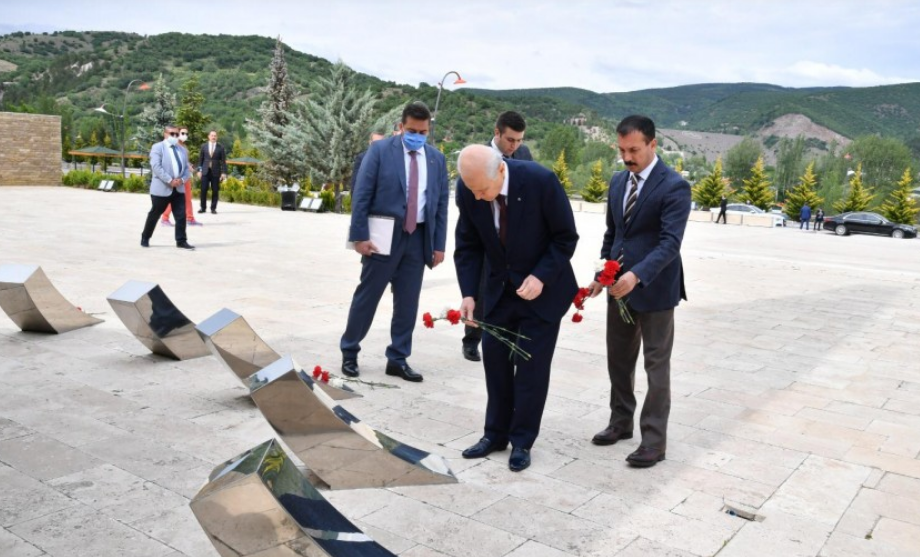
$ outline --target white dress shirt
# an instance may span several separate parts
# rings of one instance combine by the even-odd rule
[[[636,174],[638,180],[637,193],[637,200],[646,181],[652,170],[658,161],[657,153],[650,164],[644,169],[640,173]],[[623,201],[623,210],[625,211],[631,188],[631,178],[627,180],[627,186],[625,190]]]
[[[494,224],[497,234],[500,230],[500,210],[498,197],[492,201],[492,205]],[[505,167],[504,180],[500,194],[504,196],[506,208],[507,208],[507,201],[509,189],[509,180],[510,170],[506,164],[502,162]]]
[[[417,223],[421,223],[425,222],[425,209],[427,198],[426,192],[427,188],[427,162],[425,154],[425,145],[417,151],[416,159],[418,167],[418,206]],[[406,193],[408,201],[410,163],[411,159],[410,150],[406,148],[405,144],[401,142],[404,152],[404,159],[406,175]]]

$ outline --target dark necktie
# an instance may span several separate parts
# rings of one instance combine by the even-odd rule
[[[506,244],[507,230],[508,226],[507,217],[507,208],[505,195],[499,194],[496,198],[499,210],[499,237],[502,244],[504,247]]]
[[[624,210],[624,226],[628,226],[632,216],[637,198],[638,192],[638,179],[635,173],[631,173],[630,176],[631,186]],[[620,252],[617,258],[617,260],[621,265],[624,257],[624,250],[621,248]]]
[[[408,182],[407,214],[404,220],[404,231],[411,234],[416,230],[417,224],[418,202],[418,179],[419,181],[418,170],[417,151],[409,151],[410,159]]]
[[[171,146],[172,151],[178,166],[179,177],[181,177],[183,173],[183,166],[179,155],[176,146]]]

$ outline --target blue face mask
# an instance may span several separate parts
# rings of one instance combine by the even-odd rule
[[[403,133],[403,142],[407,149],[414,151],[421,149],[425,144],[427,140],[427,136],[422,134],[405,131]]]

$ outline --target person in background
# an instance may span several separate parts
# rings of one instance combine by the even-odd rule
[[[818,208],[815,214],[814,232],[816,232],[822,229],[823,225],[823,222],[825,214],[822,208]]]
[[[720,210],[715,223],[718,224],[720,219],[723,221],[723,224],[727,224],[727,218],[726,214],[727,208],[727,197],[723,194],[720,201]]]
[[[192,205],[192,185],[191,176],[189,176],[184,185],[186,213],[186,217],[187,225],[194,226],[202,226],[194,217],[194,213]],[[187,145],[189,135],[188,128],[179,126],[179,144],[186,152],[186,157],[188,157],[188,152]],[[168,204],[161,218],[160,225],[169,227],[173,226],[169,219],[173,209]]]
[[[809,230],[809,226],[811,218],[811,208],[806,202],[802,207],[800,211],[800,230],[804,227],[805,231]]]
[[[208,142],[202,145],[199,157],[198,176],[201,181],[200,206],[199,213],[206,213],[208,188],[212,191],[211,208],[211,214],[217,214],[216,208],[219,200],[220,183],[226,178],[227,171],[226,154],[222,145],[217,142],[218,136],[216,130],[211,130],[208,135]]]

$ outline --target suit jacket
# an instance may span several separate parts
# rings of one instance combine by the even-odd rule
[[[491,201],[477,201],[461,179],[456,187],[460,214],[456,230],[455,264],[462,296],[477,298],[484,255],[487,261],[489,270],[484,291],[484,300],[477,300],[477,304],[483,304],[485,321],[507,286],[518,289],[525,278],[532,274],[544,283],[542,294],[528,303],[539,317],[548,322],[559,321],[569,308],[578,288],[570,261],[577,245],[578,237],[571,205],[554,173],[535,162],[506,159],[509,182],[507,201],[507,246],[502,246],[495,228]]]
[[[201,147],[200,151],[198,169],[203,175],[207,175],[210,169],[219,174],[227,174],[226,153],[223,147],[219,142],[215,144],[213,157],[209,152],[209,142],[205,142]]]
[[[395,220],[394,240],[402,229],[407,207],[407,180],[402,138],[398,135],[372,143],[360,167],[352,196],[352,215],[348,241],[355,242],[369,240],[368,219],[370,215],[392,216]],[[427,166],[426,203],[425,210],[425,238],[424,258],[429,267],[433,265],[433,252],[446,250],[447,211],[449,195],[447,166],[444,155],[431,145],[426,145],[424,162]],[[388,257],[373,253],[372,258]]]
[[[367,154],[367,150],[365,150],[356,155],[353,164],[352,173],[350,181],[350,187],[349,191],[353,192],[355,188],[360,167],[366,154]]]
[[[624,171],[613,176],[610,183],[606,229],[600,258],[615,260],[622,249],[624,256],[622,264],[623,272],[631,271],[640,279],[640,283],[628,296],[629,305],[638,312],[662,311],[676,307],[681,299],[686,299],[680,248],[691,206],[691,191],[688,183],[659,159],[643,185],[635,205],[629,226],[624,225],[623,204],[630,173]]]
[[[531,153],[529,149],[526,145],[522,144],[512,153],[511,157],[502,157],[517,160],[533,161],[534,160]],[[491,146],[494,138],[486,142],[484,145]]]
[[[169,184],[174,178],[180,178],[183,184],[191,177],[191,171],[189,165],[187,150],[180,145],[176,145],[176,150],[179,154],[182,168],[179,174],[175,174],[172,162],[173,152],[168,143],[164,140],[153,145],[150,154],[151,177],[150,194],[155,196],[166,197],[171,196],[175,190],[184,195],[184,187],[172,188]]]

